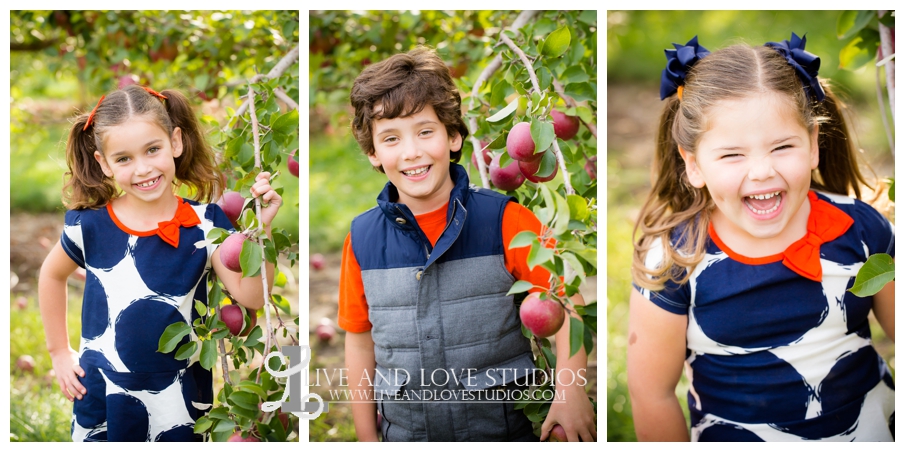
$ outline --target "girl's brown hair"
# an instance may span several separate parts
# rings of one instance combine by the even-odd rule
[[[693,153],[708,125],[708,114],[720,101],[776,93],[794,107],[801,125],[810,132],[819,125],[819,166],[812,172],[811,188],[861,198],[860,185],[868,185],[858,167],[855,149],[843,114],[844,107],[824,79],[820,82],[827,96],[821,103],[809,97],[795,71],[780,53],[766,46],[752,47],[737,45],[714,52],[697,62],[689,71],[686,77],[681,100],[675,95],[668,97],[660,119],[657,138],[652,189],[642,208],[633,233],[634,252],[632,266],[632,278],[639,286],[652,290],[661,290],[669,279],[683,285],[690,276],[690,270],[703,258],[711,212],[714,204],[706,188],[698,189],[691,185],[685,172],[685,164],[677,148]],[[656,269],[645,266],[646,253],[660,244],[664,245],[663,258]]]
[[[372,125],[374,120],[406,117],[418,113],[427,105],[431,105],[450,136],[461,135],[463,143],[468,134],[468,130],[462,118],[460,94],[452,79],[448,68],[435,52],[425,47],[418,47],[408,52],[395,55],[365,68],[355,81],[351,91],[350,99],[355,112],[352,124],[353,133],[364,153],[369,156],[374,154]],[[461,157],[461,150],[451,150],[451,162],[458,162]],[[381,107],[375,111],[376,106]]]
[[[170,136],[177,126],[182,130],[183,152],[175,160],[177,187],[184,184],[194,193],[193,199],[200,202],[209,202],[222,191],[220,175],[216,165],[214,152],[206,141],[198,121],[187,98],[177,90],[165,90],[160,93],[167,99],[160,99],[139,86],[132,85],[105,96],[98,106],[89,126],[85,128],[89,115],[84,113],[76,117],[69,135],[66,151],[68,170],[64,176],[63,202],[67,209],[99,208],[119,195],[113,179],[105,176],[94,156],[95,150],[103,154],[106,134],[113,128],[139,116],[149,119],[159,126]]]

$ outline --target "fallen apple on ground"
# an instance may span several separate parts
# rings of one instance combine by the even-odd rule
[[[318,271],[323,269],[326,263],[323,255],[319,253],[314,253],[310,258],[310,264],[314,270]]]
[[[16,367],[24,372],[28,372],[30,373],[34,371],[35,361],[33,357],[29,355],[21,355],[16,361]]]
[[[548,337],[554,335],[562,327],[565,317],[564,309],[559,302],[552,300],[541,300],[538,293],[533,293],[528,295],[522,303],[519,312],[520,318],[523,324],[537,337]]]

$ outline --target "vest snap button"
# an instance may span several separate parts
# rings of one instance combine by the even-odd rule
[[[416,274],[416,280],[418,280],[420,281],[423,272],[422,271],[418,271]]]
[[[405,219],[401,217],[397,217],[395,220],[398,224],[402,225],[406,224],[406,220]]]

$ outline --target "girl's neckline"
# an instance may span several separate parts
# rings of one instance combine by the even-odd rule
[[[128,234],[140,237],[146,237],[158,234],[159,227],[145,231],[138,231],[130,228],[120,221],[120,220],[116,215],[113,209],[112,202],[106,203],[106,209],[111,219],[119,229]],[[175,219],[179,212],[179,208],[185,201],[180,196],[175,196],[178,202],[177,207],[172,218]]]
[[[759,257],[753,257],[745,256],[734,251],[721,240],[716,232],[712,222],[708,223],[708,234],[715,245],[728,256],[732,259],[739,262],[750,265],[762,265],[783,261],[785,251],[770,255]],[[808,193],[808,200],[810,204],[810,210],[808,220],[809,224],[812,218],[815,214],[815,210],[817,203],[817,195],[812,189]],[[807,236],[808,232],[807,230],[803,236],[789,245],[786,249],[787,250],[801,239]]]

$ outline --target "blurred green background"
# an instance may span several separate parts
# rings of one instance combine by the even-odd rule
[[[10,441],[69,441],[72,406],[62,395],[52,373],[52,364],[44,342],[44,332],[38,307],[36,278],[41,263],[62,230],[64,210],[60,197],[66,165],[65,146],[73,116],[91,110],[102,95],[130,82],[158,89],[178,88],[189,98],[215,151],[221,151],[215,137],[218,126],[213,121],[224,122],[241,102],[249,78],[260,72],[266,73],[299,42],[298,11],[43,11],[20,10],[10,12],[10,147],[9,151],[11,292],[10,303]],[[283,187],[283,207],[274,223],[298,240],[299,220],[299,180],[288,173],[283,162],[283,172],[273,185]],[[71,345],[77,349],[83,284],[76,273],[69,281],[69,304],[68,321]],[[298,64],[288,70],[281,83],[295,79],[295,87],[283,83],[288,96],[298,100]],[[298,270],[282,267],[295,288]],[[274,293],[289,294],[278,286]]]
[[[788,40],[793,32],[799,35],[807,34],[807,50],[821,57],[820,77],[831,79],[851,107],[849,124],[862,151],[863,163],[870,165],[880,178],[893,177],[893,163],[876,94],[876,70],[872,64],[855,71],[839,69],[840,51],[848,42],[837,38],[838,11],[607,11],[607,270],[608,325],[607,376],[607,441],[636,441],[626,381],[625,359],[629,293],[631,289],[632,230],[639,211],[650,187],[650,176],[657,123],[662,106],[659,99],[659,78],[666,61],[663,51],[676,43],[683,44],[697,34],[700,44],[712,51],[733,44],[761,45],[766,42]],[[881,354],[895,367],[894,345],[878,328],[874,328],[874,339]],[[676,392],[687,416],[685,397],[687,383],[684,376]]]

